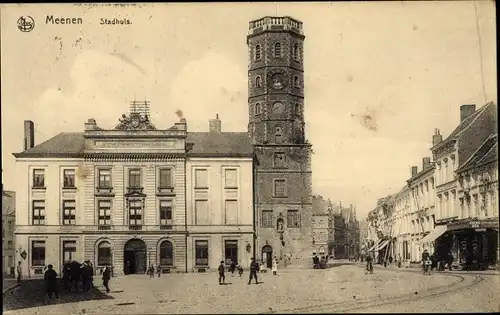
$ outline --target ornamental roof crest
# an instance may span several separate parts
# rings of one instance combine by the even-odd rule
[[[156,130],[156,127],[150,122],[149,117],[149,101],[140,102],[136,101],[132,101],[130,105],[130,113],[127,117],[126,113],[121,115],[123,116],[119,119],[120,123],[115,127],[115,130]]]

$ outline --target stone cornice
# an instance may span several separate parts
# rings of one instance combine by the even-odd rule
[[[84,153],[82,155],[85,160],[146,160],[166,160],[179,159],[181,160],[186,158],[186,154],[182,153]]]

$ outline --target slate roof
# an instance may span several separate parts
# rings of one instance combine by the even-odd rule
[[[186,143],[192,149],[188,152],[188,156],[219,157],[217,156],[240,157],[250,157],[253,153],[252,141],[246,132],[224,132],[220,133],[198,132],[188,133]],[[74,132],[63,132],[32,148],[20,153],[14,153],[14,157],[82,157],[85,146],[85,140],[82,133]]]
[[[478,109],[472,114],[462,121],[452,132],[449,136],[438,144],[434,146],[431,149],[435,148],[440,147],[449,142],[456,139],[460,132],[467,128],[474,120],[477,117],[486,110],[487,107],[492,105],[494,103],[492,102],[491,102]]]
[[[190,133],[188,132],[186,144],[192,144],[192,146],[188,153],[188,156],[210,156],[214,157],[219,156],[246,157],[253,156],[253,148],[251,139],[247,132],[194,132]]]
[[[483,143],[471,156],[468,161],[461,166],[457,171],[458,172],[464,171],[471,168],[484,164],[496,161],[498,158],[498,135],[494,134],[487,138]]]

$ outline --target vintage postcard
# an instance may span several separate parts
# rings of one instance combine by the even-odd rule
[[[53,314],[345,313],[500,312],[497,294],[500,286],[498,190],[497,80],[495,1],[434,1],[80,4],[0,4],[1,123],[2,139],[2,229],[3,313],[10,315]]]

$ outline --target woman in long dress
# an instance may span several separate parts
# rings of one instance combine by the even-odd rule
[[[278,263],[276,256],[275,256],[272,263],[272,271],[273,275],[277,275]]]

